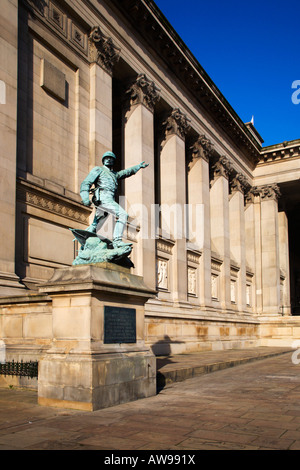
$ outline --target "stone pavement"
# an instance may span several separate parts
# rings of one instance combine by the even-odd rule
[[[300,366],[292,358],[293,350],[273,348],[256,348],[255,350],[207,352],[195,354],[158,358],[158,368],[166,384],[156,396],[92,412],[42,407],[37,404],[37,392],[29,390],[0,389],[0,450],[103,450],[110,455],[117,455],[117,451],[141,451],[170,451],[189,455],[198,450],[300,450]],[[174,373],[178,380],[183,380],[184,374],[194,376],[183,381],[174,381]]]

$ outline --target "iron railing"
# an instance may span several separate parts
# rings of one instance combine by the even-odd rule
[[[31,378],[38,377],[38,362],[31,361],[29,362],[22,362],[24,361],[18,362],[13,360],[10,362],[0,363],[0,375],[9,376],[13,376],[26,377]]]

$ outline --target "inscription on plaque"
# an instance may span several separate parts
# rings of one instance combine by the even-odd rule
[[[136,343],[136,309],[116,307],[106,306],[104,308],[104,344],[121,343]]]

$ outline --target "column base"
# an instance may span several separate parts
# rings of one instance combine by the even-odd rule
[[[12,273],[0,272],[0,297],[15,295],[22,295],[26,292],[26,287],[20,283],[20,279],[17,275]]]

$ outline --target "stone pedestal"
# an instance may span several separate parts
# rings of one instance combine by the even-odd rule
[[[156,359],[144,342],[144,305],[147,300],[155,295],[155,291],[150,291],[145,285],[142,277],[131,274],[129,269],[110,264],[98,264],[96,265],[82,265],[56,270],[52,279],[40,287],[40,292],[46,293],[52,298],[53,338],[52,345],[39,363],[38,392],[38,400],[41,405],[71,408],[91,411],[154,395],[156,391]]]

